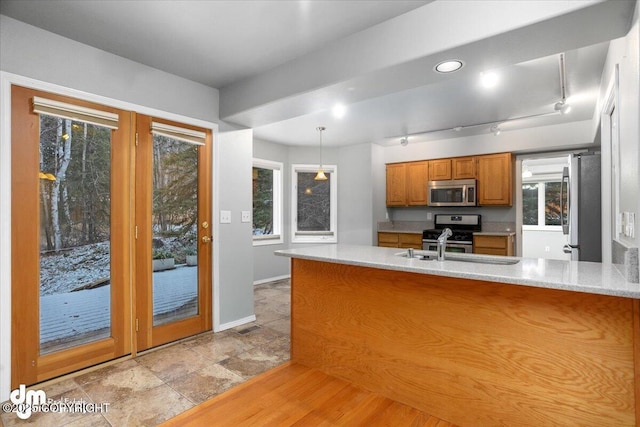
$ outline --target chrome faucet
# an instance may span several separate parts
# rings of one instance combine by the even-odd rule
[[[452,232],[450,228],[445,228],[440,235],[437,240],[437,261],[445,261],[446,243],[448,237],[452,236]]]

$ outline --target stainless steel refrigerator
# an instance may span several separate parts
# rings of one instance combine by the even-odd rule
[[[565,253],[571,254],[571,260],[602,262],[601,205],[601,154],[588,152],[572,155],[570,165],[564,168],[561,189],[561,218],[563,233],[568,236],[568,242],[563,249]]]

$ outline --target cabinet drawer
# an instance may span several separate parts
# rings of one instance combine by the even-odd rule
[[[508,254],[507,253],[506,249],[496,248],[490,248],[482,247],[478,248],[474,247],[473,253],[476,254],[492,255],[501,256],[505,256]]]
[[[397,233],[378,232],[378,241],[381,247],[382,242],[383,243],[393,243],[397,245],[399,241],[399,237]]]
[[[504,236],[474,236],[474,247],[481,248],[491,248],[506,249],[508,245],[508,237]]]
[[[422,234],[406,233],[399,233],[399,248],[407,248],[422,249]]]

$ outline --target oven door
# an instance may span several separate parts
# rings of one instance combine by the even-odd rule
[[[472,253],[473,249],[472,244],[468,243],[451,242],[447,242],[445,252],[460,253]],[[437,240],[423,240],[423,250],[433,251],[437,251]]]

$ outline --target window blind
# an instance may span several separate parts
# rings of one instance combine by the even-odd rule
[[[86,107],[83,107],[68,103],[48,99],[40,97],[33,97],[33,112],[39,114],[43,114],[87,123],[112,129],[118,129],[118,114]]]
[[[174,126],[156,122],[152,122],[151,127],[151,132],[154,134],[163,136],[196,145],[205,145],[206,132],[205,132]]]

